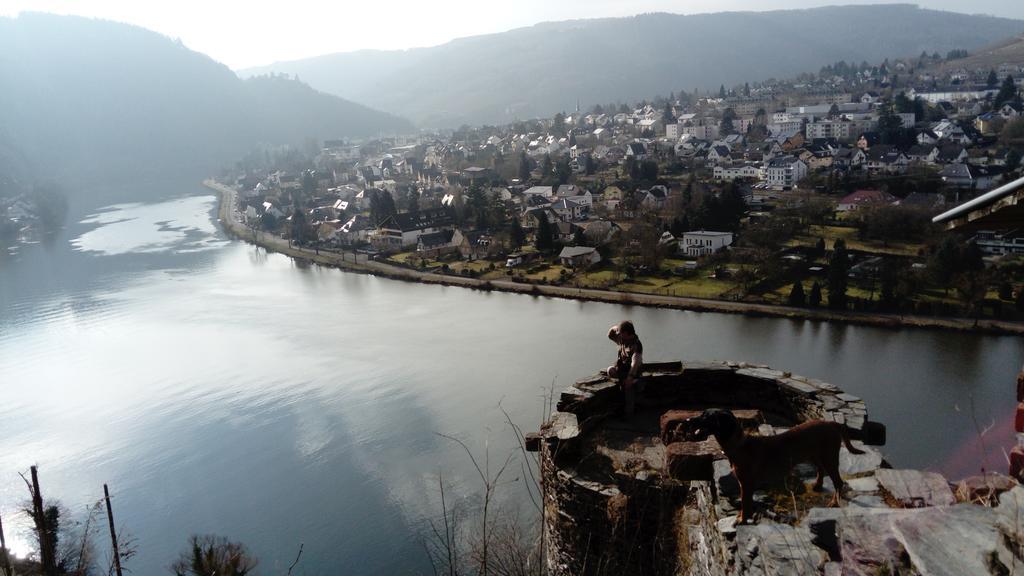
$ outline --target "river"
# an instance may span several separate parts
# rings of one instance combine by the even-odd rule
[[[901,330],[633,307],[405,283],[307,265],[225,237],[216,224],[216,199],[197,184],[168,186],[160,203],[78,207],[64,234],[0,260],[0,512],[13,550],[27,552],[27,523],[18,511],[28,495],[19,473],[38,463],[45,497],[57,498],[78,517],[110,483],[117,522],[133,535],[139,552],[129,565],[138,574],[164,574],[194,532],[220,534],[245,543],[260,560],[261,573],[284,573],[303,544],[298,574],[430,574],[422,543],[430,518],[440,518],[439,479],[472,522],[482,485],[464,451],[439,433],[462,438],[480,459],[489,450],[492,465],[513,452],[514,442],[501,409],[528,431],[541,424],[545,395],[609,364],[616,350],[604,337],[607,326],[626,317],[635,321],[649,360],[725,359],[759,363],[828,381],[864,398],[870,415],[888,426],[889,443],[882,451],[895,466],[927,468],[958,477],[987,466],[1003,471],[1011,434],[1015,376],[1024,358],[1024,339],[905,328]],[[501,489],[504,506],[529,509],[521,466],[513,464]]]

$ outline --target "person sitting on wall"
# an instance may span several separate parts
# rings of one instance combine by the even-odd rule
[[[617,379],[623,390],[625,402],[625,414],[628,418],[633,415],[635,403],[636,388],[642,371],[643,363],[642,357],[643,347],[632,322],[627,320],[611,327],[608,333],[608,338],[619,345],[616,363],[608,368],[607,372],[610,378]]]

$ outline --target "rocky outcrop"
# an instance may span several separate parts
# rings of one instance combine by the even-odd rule
[[[621,391],[602,373],[580,381],[560,395],[555,415],[527,443],[540,456],[544,499],[544,541],[549,571],[555,575],[624,574],[869,574],[888,573],[953,574],[1006,574],[1021,569],[1023,539],[1020,528],[1024,490],[1006,477],[986,476],[955,488],[937,473],[889,469],[880,452],[867,445],[884,443],[885,427],[869,421],[864,401],[827,383],[764,367],[729,362],[699,363],[670,362],[646,365],[644,388],[635,417],[620,417]],[[756,524],[735,526],[739,490],[728,462],[713,439],[702,442],[681,442],[674,432],[681,421],[707,407],[731,408],[749,430],[771,435],[807,419],[826,419],[846,423],[862,456],[841,449],[840,468],[848,486],[842,508],[823,508],[831,496],[831,482],[826,479],[824,495],[806,489],[816,473],[812,467],[799,466],[786,486],[756,492]]]

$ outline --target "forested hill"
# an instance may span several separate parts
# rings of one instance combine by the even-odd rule
[[[711,89],[765,79],[791,77],[840,60],[878,62],[885,58],[981,47],[1024,31],[1024,21],[920,9],[914,5],[845,6],[763,12],[740,12],[694,15],[648,14],[634,17],[546,23],[498,34],[459,39],[437,47],[399,51],[364,51],[329,55],[241,71],[242,75],[276,72],[295,74],[318,89],[409,118],[425,126],[456,126],[463,123],[497,123],[572,110],[578,98],[583,107],[615,101],[633,101],[676,90]]]
[[[317,91],[298,81],[280,77],[241,79],[227,67],[164,36],[134,26],[83,18],[25,13],[18,17],[0,19],[0,195],[36,179],[89,181],[153,176],[168,177],[176,171],[194,173],[209,171],[234,160],[258,145],[302,144],[311,139],[372,136],[412,130],[409,121]]]

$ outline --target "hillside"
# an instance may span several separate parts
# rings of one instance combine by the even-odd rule
[[[1024,64],[1024,36],[1019,36],[975,50],[965,58],[956,59],[944,62],[937,67],[938,72],[946,72],[960,68],[965,68],[969,70],[991,68],[995,68],[1002,64],[1014,64],[1019,65]]]
[[[964,48],[969,50],[1024,32],[1024,21],[929,10],[901,4],[832,7],[764,12],[738,12],[694,15],[650,14],[632,17],[546,23],[502,33],[459,39],[437,47],[399,51],[364,51],[329,55],[240,71],[242,76],[272,72],[295,74],[318,89],[407,117],[425,126],[456,126],[463,123],[497,123],[574,109],[577,98],[584,107],[611,101],[631,101],[680,89],[707,89],[776,77],[790,77],[838,61],[879,61],[887,57]]]
[[[41,178],[94,181],[167,175],[182,171],[197,173],[213,170],[259,145],[303,144],[309,138],[363,137],[412,129],[408,121],[315,90],[297,81],[278,77],[241,80],[229,68],[168,38],[135,26],[75,17],[29,14],[14,18],[0,18],[0,120],[0,186],[8,187]]]

